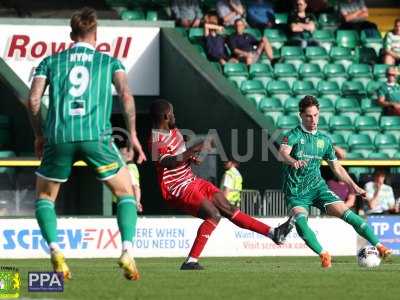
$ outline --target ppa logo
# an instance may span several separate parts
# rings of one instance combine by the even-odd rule
[[[50,272],[28,272],[28,292],[64,292],[64,278],[62,273]]]

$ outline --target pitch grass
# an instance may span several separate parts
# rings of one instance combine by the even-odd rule
[[[207,269],[203,271],[179,271],[182,258],[156,258],[136,259],[143,278],[137,282],[131,282],[124,279],[116,263],[116,259],[69,259],[68,262],[73,273],[73,279],[65,284],[65,291],[61,293],[28,293],[27,289],[28,271],[46,271],[51,270],[49,260],[0,260],[0,266],[14,266],[18,268],[22,277],[21,292],[21,298],[42,298],[83,299],[87,300],[102,299],[186,299],[190,300],[233,299],[247,300],[254,299],[300,300],[305,299],[337,299],[341,300],[350,299],[375,300],[400,299],[400,257],[395,257],[389,262],[383,264],[378,268],[369,270],[358,267],[354,257],[338,257],[334,259],[333,267],[327,271],[320,268],[318,257],[246,257],[244,258],[204,258],[201,262]]]

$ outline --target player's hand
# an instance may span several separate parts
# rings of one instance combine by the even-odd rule
[[[290,165],[294,168],[297,169],[298,169],[302,168],[307,165],[307,161],[301,160],[297,160],[295,161]]]
[[[143,207],[141,203],[142,202],[137,202],[137,212],[142,213],[143,211]]]
[[[136,135],[134,135],[133,137],[132,135],[131,141],[133,150],[137,153],[138,157],[137,158],[137,164],[141,164],[145,161],[147,161],[147,159],[143,151],[140,143]]]
[[[367,194],[365,190],[361,188],[357,185],[355,185],[351,187],[351,192],[362,197],[362,199],[366,199],[367,198]]]
[[[36,138],[35,136],[34,147],[36,157],[40,160],[43,156],[43,151],[45,140],[43,136],[37,136]]]

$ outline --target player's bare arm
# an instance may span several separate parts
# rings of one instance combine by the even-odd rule
[[[198,143],[197,143],[186,150],[186,151],[179,155],[166,157],[160,161],[160,165],[165,168],[169,169],[173,169],[178,167],[182,164],[194,159],[195,156],[203,150],[205,145],[208,141],[202,141]]]
[[[130,140],[132,148],[138,153],[137,163],[140,164],[144,161],[146,161],[146,157],[143,151],[140,143],[137,137],[136,126],[136,113],[135,102],[131,92],[128,85],[126,74],[123,72],[115,72],[113,78],[113,83],[115,87],[123,106],[123,114],[126,125],[128,130],[130,134]]]
[[[41,122],[41,116],[40,111],[41,99],[46,88],[47,84],[47,78],[34,78],[31,87],[29,95],[28,104],[28,112],[31,123],[34,131],[35,137],[35,152],[36,156],[40,159],[42,157],[44,141]]]
[[[351,178],[347,172],[339,162],[339,161],[335,160],[333,161],[328,161],[329,167],[330,167],[332,171],[338,179],[346,183],[351,189],[354,193],[363,197],[364,199],[366,196],[366,191],[359,187]]]
[[[291,147],[287,145],[281,145],[279,151],[282,162],[296,169],[298,169],[303,167],[308,163],[305,161],[297,160],[292,157],[291,158],[290,152],[291,154],[292,147]]]

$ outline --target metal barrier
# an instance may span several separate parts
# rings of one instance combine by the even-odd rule
[[[280,217],[288,216],[288,212],[285,199],[284,193],[280,190],[265,190],[262,197],[258,190],[243,190],[241,193],[241,200],[240,209],[244,212],[250,215],[257,216]],[[312,207],[310,210],[310,216],[319,216],[320,214],[319,209]]]

